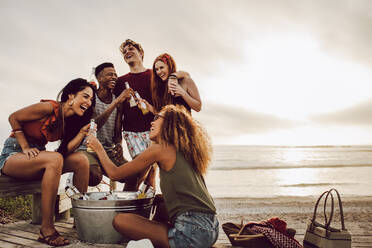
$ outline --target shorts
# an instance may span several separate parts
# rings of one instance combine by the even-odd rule
[[[123,136],[125,140],[131,157],[134,158],[148,148],[150,144],[149,131],[141,132],[135,132],[123,131]]]
[[[191,247],[195,248],[200,247],[200,248],[211,247],[216,241],[218,237],[219,231],[219,223],[217,218],[215,214],[211,214],[198,212],[188,211],[180,215],[175,219],[174,226],[168,230],[168,234],[169,244],[171,248],[176,248]]]
[[[21,153],[23,152],[21,147],[18,142],[16,138],[10,137],[8,137],[4,143],[0,158],[0,174],[1,176],[1,171],[4,166],[6,161],[8,160],[10,156],[17,153]],[[41,146],[36,144],[29,143],[29,147],[32,148],[36,148],[40,151],[44,151],[46,149],[45,146]]]
[[[101,182],[103,175],[107,175],[106,174],[96,153],[92,153],[88,152],[85,150],[77,150],[82,153],[88,158],[89,164],[89,186],[95,186],[99,184]],[[120,166],[125,163],[127,162],[123,157],[123,161],[120,161],[120,163],[117,163],[115,159],[113,159],[110,152],[106,150],[106,152],[111,160],[115,165]],[[126,181],[124,180],[120,180],[120,182],[124,183]]]

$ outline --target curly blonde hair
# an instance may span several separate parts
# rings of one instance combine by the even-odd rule
[[[197,173],[205,174],[211,160],[212,154],[212,147],[210,137],[200,123],[193,119],[190,114],[186,109],[186,108],[180,105],[166,105],[160,111],[164,119],[158,141],[159,144],[172,145],[176,147],[176,150],[181,152]]]

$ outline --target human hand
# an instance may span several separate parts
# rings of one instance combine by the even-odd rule
[[[87,142],[86,143],[88,148],[90,148],[96,152],[100,150],[101,149],[103,149],[103,147],[99,140],[93,135],[92,134],[88,134]]]
[[[123,91],[122,92],[116,99],[117,103],[123,103],[126,99],[130,98],[131,94],[133,97],[134,93],[134,90],[131,88],[127,88],[129,89],[126,89]]]
[[[170,93],[174,96],[183,96],[186,92],[181,86],[178,82],[177,78],[174,77],[170,77],[168,81],[168,88]]]
[[[40,152],[39,149],[35,148],[25,148],[27,149],[23,149],[23,152],[27,157],[29,159],[37,157]]]
[[[112,151],[112,155],[114,160],[112,161],[115,161],[115,164],[123,164],[127,162],[129,162],[124,158],[123,153],[123,148],[121,144],[119,143],[118,143],[113,147]]]
[[[85,136],[89,134],[90,128],[90,123],[87,124],[81,128],[79,132],[83,134]],[[94,130],[97,131],[97,125],[95,122],[95,125]]]
[[[154,109],[152,105],[146,100],[142,98],[142,100],[141,98],[138,102],[138,106],[139,105],[143,102],[146,106],[146,107],[150,112],[154,113]]]

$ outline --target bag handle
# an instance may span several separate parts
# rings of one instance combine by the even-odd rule
[[[311,220],[311,225],[313,225],[314,221],[315,223],[316,217],[317,209],[320,201],[323,197],[325,195],[330,192],[328,191],[326,191],[322,193],[317,200],[315,205],[314,210],[313,216]],[[333,200],[333,197],[332,198]]]
[[[328,196],[331,194],[332,202],[332,206],[331,215],[329,220],[327,224],[326,222],[326,229],[328,229],[331,223],[333,215],[334,208],[333,207],[333,198],[332,191],[336,192],[339,204],[340,213],[341,225],[341,230],[346,230],[344,222],[344,217],[342,203],[341,198],[339,192],[335,189],[333,188],[329,190],[325,199],[325,203],[324,205],[326,206]]]
[[[332,193],[330,189],[326,195],[324,202],[323,211],[325,222],[325,227],[328,231],[328,226],[329,226],[333,217],[334,211],[334,198]],[[331,198],[331,210],[329,219],[328,221],[327,214],[326,210],[327,208],[327,201],[330,194]]]
[[[244,229],[248,224],[244,224],[243,226],[243,220],[241,220],[241,228],[237,234],[235,235],[237,235],[236,238],[240,236]]]

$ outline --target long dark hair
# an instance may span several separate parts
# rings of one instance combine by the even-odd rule
[[[64,156],[68,156],[67,149],[67,144],[78,134],[80,130],[84,125],[88,124],[94,113],[96,89],[93,85],[87,82],[87,80],[81,78],[77,78],[69,82],[59,93],[57,97],[57,101],[64,103],[68,100],[70,94],[76,95],[79,92],[83,90],[89,86],[93,91],[92,105],[84,112],[83,116],[73,115],[69,117],[64,119],[64,127],[63,134],[60,145],[57,150],[59,152]]]
[[[161,61],[167,65],[168,67],[168,78],[171,73],[177,72],[176,71],[176,65],[174,60],[169,54],[165,53],[160,55],[155,59],[152,69],[153,70],[151,83],[151,87],[152,99],[155,110],[158,112],[160,111],[162,107],[173,102],[173,97],[172,95],[168,93],[168,84],[167,82],[163,82],[162,80],[156,73],[155,65],[157,61]]]

